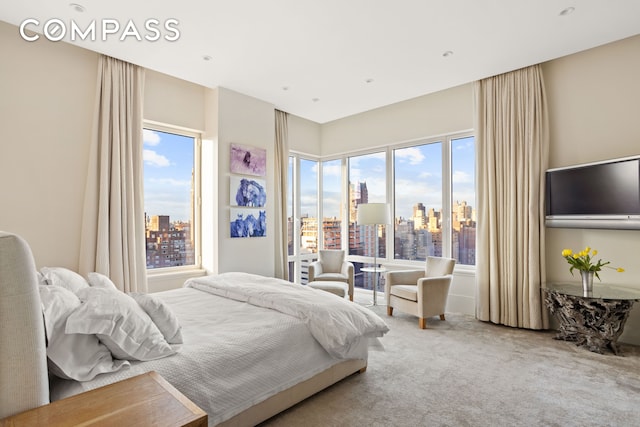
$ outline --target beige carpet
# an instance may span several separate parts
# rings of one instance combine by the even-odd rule
[[[583,426],[640,426],[640,347],[622,345],[623,356],[595,354],[568,342],[554,340],[554,332],[539,332],[522,330],[480,322],[467,315],[448,314],[444,323],[437,318],[428,319],[428,330],[419,330],[416,317],[399,313],[390,318],[385,315],[385,307],[373,307],[392,329],[382,340],[386,350],[370,352],[368,371],[350,377],[306,400],[262,424],[266,426]]]

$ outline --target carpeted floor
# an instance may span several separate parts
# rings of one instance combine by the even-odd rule
[[[445,322],[435,317],[428,320],[428,330],[419,330],[416,318],[399,312],[392,317],[386,316],[386,306],[371,307],[387,322],[391,330],[382,340],[386,350],[370,352],[368,370],[363,374],[356,374],[323,391],[265,422],[263,426],[535,426],[640,426],[640,347],[622,345],[623,356],[595,354],[568,342],[554,340],[555,333],[551,331],[540,332],[523,330],[480,322],[469,316],[448,314]]]

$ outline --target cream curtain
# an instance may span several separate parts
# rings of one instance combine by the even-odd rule
[[[480,81],[475,84],[478,197],[477,255],[476,260],[477,301],[476,314],[480,320],[521,328],[540,329],[547,327],[547,315],[544,309],[540,288],[545,279],[544,175],[548,165],[548,124],[545,92],[541,68],[537,65]]]
[[[107,275],[122,290],[128,292],[143,292],[147,291],[143,193],[142,122],[144,79],[144,69],[117,59],[101,55],[99,59],[95,114],[85,195],[80,260],[80,272],[84,274],[94,271]]]
[[[276,202],[275,217],[275,276],[288,281],[288,262],[287,207],[287,187],[288,165],[288,114],[276,109],[275,114],[275,195]]]

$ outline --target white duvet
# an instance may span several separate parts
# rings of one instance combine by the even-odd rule
[[[231,272],[212,276],[189,279],[184,286],[191,287],[220,296],[248,303],[259,307],[268,308],[293,316],[305,322],[313,336],[328,353],[334,357],[342,359],[357,357],[354,352],[361,348],[361,340],[383,336],[389,329],[383,320],[371,311],[345,299],[341,299],[329,293],[279,279],[238,272]]]
[[[130,368],[109,374],[101,374],[89,382],[56,381],[52,383],[51,399],[55,400],[128,378],[149,371],[156,371],[201,408],[209,414],[209,425],[213,426],[278,393],[327,369],[341,361],[324,350],[309,329],[317,320],[302,320],[294,315],[286,315],[276,310],[255,306],[251,303],[234,300],[242,297],[240,289],[250,286],[257,287],[264,277],[239,274],[238,287],[232,299],[212,294],[207,278],[190,282],[190,286],[154,294],[170,306],[180,322],[184,343],[175,355],[148,362],[131,362]],[[345,304],[350,308],[351,315],[344,313],[337,317],[353,316],[357,324],[369,317],[363,308],[322,291],[313,290],[315,293],[308,294],[327,316],[322,322],[335,328],[340,322],[333,319],[332,308]],[[353,343],[335,347],[350,348],[356,359],[367,359],[368,343],[357,337]],[[383,321],[372,323],[382,328],[374,336],[387,329]],[[301,285],[295,285],[304,292],[313,291]],[[225,273],[223,281],[227,282],[233,277]],[[353,336],[355,331],[348,327],[347,336]],[[361,330],[371,333],[370,325]],[[282,298],[273,293],[272,298],[278,300]],[[249,280],[249,284],[241,285],[242,280]],[[256,302],[259,298],[250,296],[251,301]],[[265,293],[271,294],[268,283]],[[305,307],[301,300],[296,306]],[[319,317],[310,313],[309,319]],[[320,337],[326,333],[315,331]],[[289,288],[283,287],[285,295]]]

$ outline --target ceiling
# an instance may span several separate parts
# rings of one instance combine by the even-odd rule
[[[640,1],[636,0],[436,0],[152,0],[3,0],[0,6],[0,20],[19,26],[27,18],[36,18],[40,24],[29,23],[26,28],[42,34],[46,24],[55,38],[56,23],[48,24],[53,17],[59,19],[58,30],[65,28],[68,42],[73,21],[83,31],[96,21],[95,38],[89,33],[73,42],[83,47],[211,88],[221,86],[274,104],[276,108],[319,123],[326,122],[584,50],[640,33]],[[102,33],[102,24],[112,29],[115,20],[121,28],[113,34]],[[146,29],[145,24],[158,29],[159,34]],[[572,13],[562,14],[569,7],[575,8]],[[158,19],[158,26],[148,20]],[[177,36],[175,41],[165,40]]]

